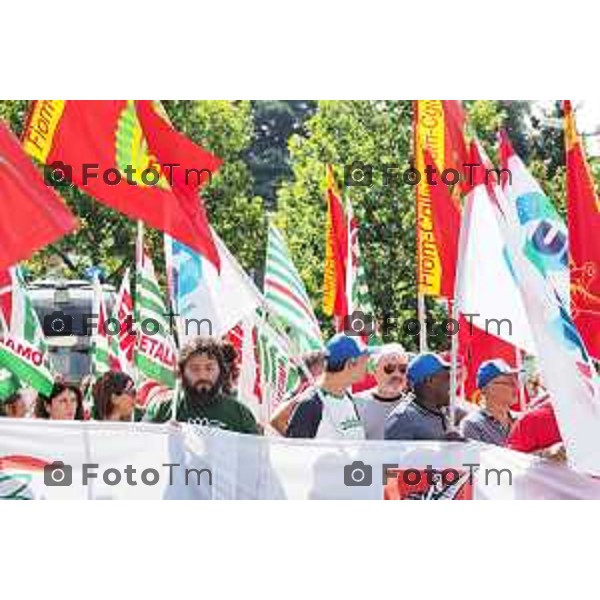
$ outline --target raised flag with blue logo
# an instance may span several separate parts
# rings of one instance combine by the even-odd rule
[[[502,213],[498,212],[499,221],[519,285],[537,348],[543,381],[550,394],[561,434],[565,444],[570,465],[580,471],[593,475],[600,475],[600,447],[597,442],[600,431],[600,394],[596,370],[583,341],[569,313],[567,229],[549,199],[504,137],[500,153],[504,158],[503,168],[509,169],[512,181],[504,184],[503,191],[496,189]]]
[[[263,304],[262,295],[214,230],[213,234],[219,254],[221,267],[220,272],[206,258],[170,236],[165,235],[165,250],[169,289],[177,321],[180,344],[198,335],[222,336],[247,316],[253,315],[257,307]]]

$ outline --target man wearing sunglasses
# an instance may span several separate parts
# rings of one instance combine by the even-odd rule
[[[481,364],[477,373],[477,385],[482,394],[483,406],[469,414],[461,423],[461,431],[464,437],[483,442],[500,446],[505,446],[514,421],[509,408],[514,404],[518,396],[518,370],[512,369],[503,359],[487,360]]]
[[[358,394],[354,398],[357,410],[365,429],[366,438],[382,440],[384,436],[384,428],[386,420],[391,411],[401,402],[407,399],[406,393],[407,383],[406,375],[408,366],[408,356],[401,344],[387,344],[376,350],[373,357],[375,370],[374,375],[376,382],[376,387]]]

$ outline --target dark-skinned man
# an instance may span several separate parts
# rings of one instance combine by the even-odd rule
[[[409,364],[407,373],[408,381],[414,392],[414,398],[409,402],[401,403],[391,412],[386,421],[384,432],[384,440],[448,440],[463,439],[453,428],[449,427],[448,419],[446,414],[449,405],[450,365],[434,353],[424,353],[413,358]]]

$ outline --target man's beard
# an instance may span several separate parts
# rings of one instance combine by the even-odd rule
[[[183,383],[183,387],[185,395],[191,402],[193,404],[209,405],[217,401],[220,392],[222,387],[222,382],[220,376],[215,383],[211,385],[208,381],[203,381],[203,387],[199,389],[198,386],[200,382],[198,382],[194,385],[190,384],[188,380],[184,377]]]

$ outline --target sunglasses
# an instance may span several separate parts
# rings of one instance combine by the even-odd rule
[[[388,364],[383,367],[383,368],[385,374],[390,375],[396,371],[398,371],[400,375],[401,374],[406,374],[407,370],[407,366],[405,365],[400,365]]]

